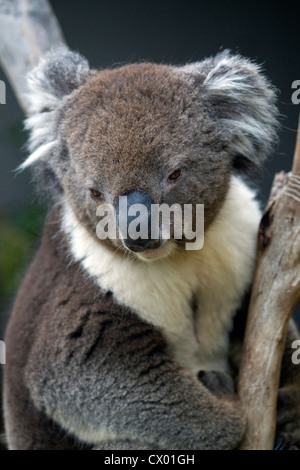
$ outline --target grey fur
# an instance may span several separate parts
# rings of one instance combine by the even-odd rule
[[[186,66],[182,69],[201,91],[201,97],[207,104],[209,110],[214,117],[216,124],[229,134],[229,149],[232,154],[244,156],[252,163],[256,165],[261,164],[277,142],[277,109],[275,105],[276,90],[261,72],[261,67],[238,55],[232,56],[227,50],[211,58],[207,59],[202,62]]]
[[[79,225],[95,238],[97,203],[90,198],[90,185],[103,192],[107,202],[114,202],[118,196],[132,190],[144,190],[155,203],[205,203],[206,231],[212,225],[224,204],[238,154],[256,166],[263,161],[275,141],[276,113],[274,89],[255,66],[245,59],[224,53],[200,63],[179,67],[141,63],[103,71],[90,71],[86,59],[65,49],[50,53],[30,75],[31,114],[26,124],[31,133],[29,147],[32,154],[22,167],[32,166],[43,194],[50,193],[56,204],[47,221],[41,245],[18,293],[6,333],[7,357],[4,400],[7,438],[11,449],[105,448],[110,449],[231,449],[237,446],[246,427],[229,375],[208,372],[199,380],[175,360],[167,345],[163,332],[117,301],[114,294],[100,287],[70,255],[69,239],[61,228],[62,206],[67,203],[74,211]],[[231,345],[232,375],[238,369],[240,345],[243,332],[239,331]],[[97,241],[121,259],[128,256],[119,240]],[[170,188],[166,177],[180,165],[184,172],[181,183]],[[299,373],[293,372],[292,396],[299,395]],[[292,376],[287,363],[283,376],[283,386]],[[191,297],[191,311],[196,308]]]

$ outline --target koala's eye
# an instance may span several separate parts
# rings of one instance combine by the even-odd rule
[[[180,169],[176,169],[173,173],[169,175],[168,180],[168,182],[172,183],[176,181],[180,178],[182,174],[182,170]]]
[[[98,191],[99,190],[93,189],[91,187],[90,192],[90,194],[93,199],[103,199],[103,195],[102,192]]]

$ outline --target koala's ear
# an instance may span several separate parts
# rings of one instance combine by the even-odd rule
[[[186,65],[181,69],[199,91],[199,98],[216,124],[226,136],[227,147],[233,159],[233,165],[238,170],[245,170],[249,167],[257,166],[261,164],[270,152],[277,141],[277,130],[278,126],[276,100],[276,90],[261,72],[260,67],[239,55],[231,55],[227,50],[215,56],[198,63]]]
[[[30,132],[28,147],[31,155],[18,167],[21,171],[30,166],[43,160],[46,164],[50,165],[50,159],[54,160],[55,154],[59,155],[59,140],[57,136],[58,117],[56,112],[66,96],[70,95],[71,93],[84,83],[91,73],[87,60],[77,53],[73,52],[66,48],[62,47],[51,51],[43,57],[39,64],[28,74],[28,90],[29,116],[25,122],[25,126]]]
[[[79,54],[71,51],[65,47],[62,47],[51,51],[42,58],[40,62],[28,75],[27,79],[28,87],[29,109],[29,115],[47,110],[51,110],[59,104],[63,97],[69,94],[85,82],[90,72],[89,65],[86,59]]]

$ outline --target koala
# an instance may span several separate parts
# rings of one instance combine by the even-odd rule
[[[255,264],[257,235],[261,212],[253,190],[241,175],[262,164],[276,141],[277,115],[275,90],[256,65],[249,60],[226,51],[200,62],[179,66],[161,65],[143,62],[105,70],[92,70],[82,55],[63,48],[49,52],[28,76],[29,116],[25,124],[30,133],[29,155],[20,169],[31,168],[41,194],[51,202],[40,246],[19,289],[6,332],[7,361],[4,379],[4,409],[6,436],[9,449],[168,449],[172,450],[235,449],[243,437],[246,423],[233,385],[238,372],[248,298]],[[152,204],[204,205],[204,243],[201,249],[187,251],[185,225],[181,241],[174,237],[174,220],[170,220],[170,237],[163,240],[158,226],[158,236],[149,238],[123,236],[119,220],[130,224],[129,212],[122,213],[118,200],[125,195],[130,206],[143,203],[150,218]],[[296,447],[299,441],[300,393],[299,374],[291,362],[291,342],[299,333],[291,323],[283,365],[278,429],[279,447]],[[101,239],[97,236],[98,212],[105,203],[115,208],[117,237]]]

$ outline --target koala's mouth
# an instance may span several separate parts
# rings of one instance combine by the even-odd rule
[[[142,251],[136,252],[135,255],[140,259],[146,261],[148,261],[160,259],[169,256],[173,249],[173,245],[174,245],[171,240],[167,240],[155,248],[148,248]]]
[[[167,240],[158,240],[151,243],[146,246],[133,245],[129,245],[122,240],[124,247],[135,256],[140,259],[145,261],[154,260],[168,256],[171,252],[173,248],[173,242],[169,239]]]

